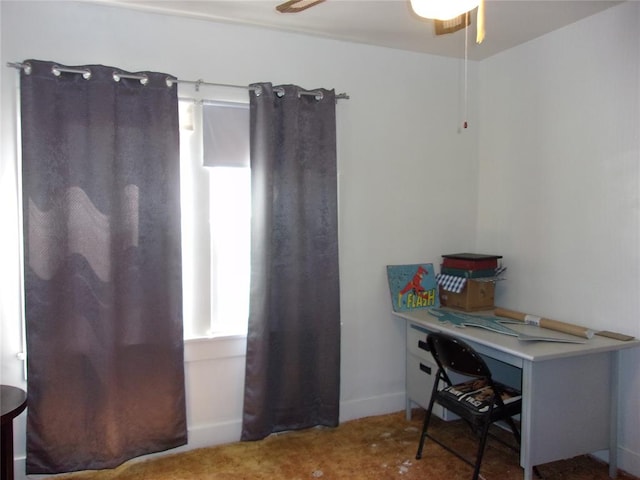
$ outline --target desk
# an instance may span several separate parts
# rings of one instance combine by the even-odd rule
[[[13,419],[26,409],[27,401],[27,396],[24,391],[16,387],[4,385],[0,385],[0,404],[1,422],[0,445],[1,452],[0,463],[0,480],[13,480],[14,474],[13,441]]]
[[[412,401],[426,408],[424,396],[421,397],[414,366],[417,338],[423,341],[429,331],[441,331],[458,337],[466,341],[482,355],[521,373],[521,384],[523,396],[521,423],[522,446],[520,454],[520,464],[524,470],[524,480],[533,480],[533,466],[602,450],[609,449],[609,476],[614,479],[617,474],[618,369],[620,349],[640,347],[640,340],[620,341],[598,336],[579,344],[519,341],[516,337],[497,333],[478,327],[459,328],[439,321],[425,309],[393,313],[407,322],[407,415],[409,415]],[[533,335],[540,332],[539,327],[524,325],[508,325],[514,330]],[[566,334],[544,330],[548,334],[561,337]],[[425,373],[430,367],[421,364],[420,368]]]

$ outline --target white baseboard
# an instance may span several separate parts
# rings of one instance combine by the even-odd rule
[[[618,446],[618,470],[622,471],[626,473],[640,478],[640,453],[631,451],[627,448]],[[608,464],[609,460],[609,454],[607,449],[602,451],[594,452],[592,455],[599,460]]]
[[[38,476],[32,475],[28,477],[24,474],[25,470],[26,457],[18,457],[14,459],[14,480],[24,480],[28,479],[44,478],[44,476]]]
[[[340,423],[360,418],[397,412],[405,409],[406,403],[405,391],[396,393],[377,396],[342,402],[340,406]]]
[[[618,468],[623,471],[627,473],[636,477],[640,478],[640,452],[634,452],[623,447],[618,449]]]
[[[241,419],[196,427],[189,430],[189,440],[187,445],[175,450],[179,451],[182,449],[189,450],[228,443],[236,442],[240,440],[242,425]]]

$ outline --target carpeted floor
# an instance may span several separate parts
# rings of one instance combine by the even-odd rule
[[[411,422],[405,421],[404,412],[366,418],[347,422],[334,429],[319,428],[273,435],[262,441],[237,443],[195,450],[179,454],[170,454],[150,460],[128,462],[114,470],[85,472],[54,477],[58,480],[179,480],[186,479],[209,480],[251,480],[274,479],[298,480],[317,479],[382,480],[386,479],[427,480],[469,480],[473,471],[470,466],[427,439],[422,460],[416,460],[415,456],[423,413],[418,410]],[[544,480],[608,480],[608,466],[588,456],[538,466]],[[516,453],[496,441],[489,441],[480,475],[487,480],[521,480],[523,473]],[[432,432],[449,441],[455,440],[471,456],[475,450],[475,439],[467,427],[459,422],[445,422],[434,420]],[[629,480],[635,477],[619,473],[619,480]]]

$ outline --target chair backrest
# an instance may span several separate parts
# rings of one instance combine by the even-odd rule
[[[428,333],[427,344],[429,349],[440,369],[445,369],[459,373],[471,377],[484,377],[491,380],[491,372],[482,357],[471,347],[463,341],[455,337],[439,332]]]

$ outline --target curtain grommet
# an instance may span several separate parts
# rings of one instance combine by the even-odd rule
[[[63,72],[81,74],[85,80],[89,80],[92,74],[90,69],[80,69],[61,67],[54,64],[51,69],[52,74],[57,77],[60,77]]]
[[[137,80],[141,83],[141,85],[145,86],[149,83],[149,78],[146,74],[138,75],[129,74],[113,71],[112,77],[115,82],[120,82],[121,79],[126,78]]]

